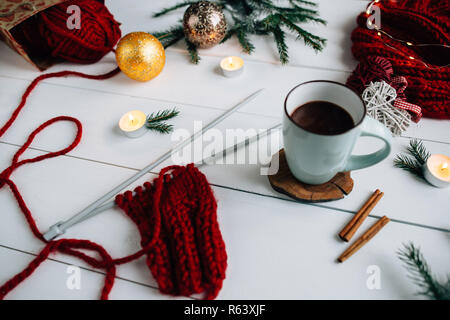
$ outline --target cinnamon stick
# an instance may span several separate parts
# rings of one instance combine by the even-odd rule
[[[378,202],[382,198],[384,193],[377,189],[361,208],[353,217],[347,225],[343,229],[339,234],[339,237],[343,240],[347,242],[352,238],[355,233],[367,217]]]
[[[384,216],[380,219],[373,225],[344,252],[338,259],[339,262],[343,262],[353,255],[356,252],[363,246],[379,232],[390,220],[390,219],[385,216]]]

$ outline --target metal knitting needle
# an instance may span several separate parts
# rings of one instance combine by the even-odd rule
[[[262,138],[269,135],[273,132],[281,128],[283,124],[278,124],[274,126],[257,134],[247,138],[245,140],[227,148],[219,152],[217,152],[206,158],[201,160],[194,165],[197,167],[201,167],[204,165],[215,164],[213,162],[219,158],[225,158],[228,154],[236,152],[243,147],[247,148],[246,147],[252,143],[258,141]]]
[[[281,128],[282,124],[278,124],[272,127],[257,134],[247,138],[243,141],[221,151],[215,153],[208,157],[201,160],[194,165],[197,167],[201,167],[204,165],[214,164],[214,161],[220,158],[225,158],[229,154],[235,152],[241,148],[246,147],[252,143],[258,141],[262,138]],[[92,217],[106,210],[113,208],[115,205],[115,201],[111,201],[97,208],[77,222],[79,223]],[[133,195],[135,194],[133,191]]]
[[[77,214],[65,221],[59,222],[49,228],[49,230],[43,235],[45,240],[49,241],[61,235],[71,226],[83,220],[94,210],[134,182],[168,159],[174,154],[203,134],[204,132],[218,124],[240,108],[251,101],[265,89],[260,89],[236,105],[225,112],[200,130],[192,134],[192,136],[182,141],[173,148],[158,158],[158,159],[147,166],[133,176],[126,180],[81,211]]]

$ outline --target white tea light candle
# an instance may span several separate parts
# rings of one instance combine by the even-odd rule
[[[119,127],[122,132],[128,137],[132,138],[136,138],[142,136],[146,131],[146,127],[145,127],[147,115],[143,112],[138,110],[134,110],[126,113],[122,116],[119,122]]]
[[[225,77],[234,77],[241,74],[243,72],[244,66],[244,61],[242,58],[235,56],[230,56],[221,60],[220,66]]]
[[[426,163],[423,168],[424,176],[427,181],[434,186],[442,188],[450,186],[450,157],[440,154],[432,154],[428,159]]]

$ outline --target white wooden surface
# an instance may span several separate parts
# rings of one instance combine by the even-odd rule
[[[226,244],[230,262],[220,299],[280,298],[293,299],[329,298],[334,299],[391,299],[416,298],[415,291],[395,253],[403,242],[412,241],[421,247],[434,272],[444,275],[450,268],[450,212],[449,189],[436,189],[393,167],[391,159],[407,145],[410,137],[422,138],[431,152],[450,154],[450,122],[425,119],[412,126],[404,136],[394,140],[393,154],[386,161],[368,169],[354,172],[355,188],[346,199],[319,205],[297,203],[273,191],[257,165],[211,166],[202,168],[212,184],[219,204],[219,220]],[[358,13],[364,9],[366,2],[353,0],[330,1],[322,0],[319,8],[329,26],[307,26],[311,30],[329,39],[327,48],[318,56],[300,42],[290,41],[291,64],[280,67],[272,40],[255,39],[256,53],[246,57],[246,72],[242,77],[231,80],[223,78],[217,69],[221,56],[241,53],[235,41],[201,52],[201,63],[197,66],[190,64],[182,45],[168,49],[166,67],[160,76],[148,83],[137,83],[121,75],[106,81],[94,81],[72,78],[47,80],[33,93],[16,123],[0,140],[0,169],[9,166],[12,156],[33,129],[46,120],[57,115],[70,115],[82,120],[84,132],[81,144],[67,156],[20,168],[12,175],[42,230],[70,216],[167,150],[172,143],[169,137],[149,133],[140,139],[130,140],[119,134],[115,126],[121,114],[131,109],[140,109],[148,113],[169,106],[178,106],[182,115],[174,120],[175,127],[193,130],[194,120],[209,121],[238,101],[263,86],[267,89],[263,96],[221,124],[218,128],[267,128],[280,122],[283,98],[291,87],[305,80],[329,79],[343,82],[357,63],[351,57],[349,36]],[[96,299],[104,276],[75,259],[58,254],[44,264],[26,281],[7,297],[11,299]],[[11,193],[4,187],[0,192],[2,220],[0,224],[0,283],[24,268],[43,245],[32,236]],[[93,240],[104,246],[115,258],[137,250],[139,239],[134,225],[118,210],[114,208],[70,230],[66,236]],[[358,233],[362,233],[378,216],[387,215],[393,220],[381,233],[345,264],[335,263],[336,257],[347,247],[335,236],[375,188],[383,189],[385,196]],[[39,74],[4,44],[0,42],[0,124],[7,120],[27,85]],[[158,19],[150,18],[150,13],[170,1],[134,0],[133,5],[117,0],[111,0],[106,3],[122,25],[123,32],[160,30],[178,19],[182,12]],[[165,299],[170,298],[160,294],[143,260],[118,268],[118,279],[111,295],[113,299]],[[74,130],[70,124],[58,124],[42,133],[24,156],[33,156],[62,148],[72,140]],[[60,65],[49,70],[75,69],[96,74],[114,67],[114,55],[109,55],[101,62],[92,66]],[[66,288],[67,268],[71,263],[82,267],[82,290],[70,290]],[[369,290],[366,285],[367,267],[377,265],[381,271],[381,290]],[[377,147],[373,141],[361,140],[356,147],[359,154]]]

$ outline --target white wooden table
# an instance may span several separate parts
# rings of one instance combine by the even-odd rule
[[[218,201],[219,222],[227,247],[229,266],[220,299],[393,299],[414,298],[415,286],[407,279],[405,270],[396,255],[403,242],[411,241],[420,246],[435,274],[446,275],[450,266],[450,210],[449,189],[440,190],[423,183],[407,173],[393,167],[392,158],[408,144],[410,137],[422,138],[431,152],[450,154],[450,121],[423,119],[394,141],[393,152],[387,160],[371,168],[352,173],[355,183],[354,191],[343,200],[317,205],[297,203],[273,191],[257,165],[208,166],[202,169],[212,184]],[[149,133],[139,139],[132,140],[120,135],[115,128],[120,115],[131,109],[140,109],[148,113],[170,106],[178,107],[182,114],[173,121],[175,127],[193,130],[193,120],[209,121],[257,89],[264,87],[268,90],[262,96],[222,123],[218,128],[267,128],[281,121],[283,98],[294,85],[307,80],[326,79],[344,82],[356,64],[350,52],[350,32],[354,27],[357,14],[363,10],[367,2],[359,0],[321,1],[320,13],[328,22],[328,27],[309,25],[307,29],[328,38],[326,50],[317,55],[300,42],[290,41],[291,64],[284,66],[279,65],[275,46],[270,39],[255,38],[256,52],[251,56],[245,56],[246,72],[241,77],[229,80],[221,76],[217,70],[221,56],[241,54],[236,39],[208,50],[201,50],[201,63],[196,66],[190,63],[182,44],[168,49],[165,69],[161,75],[148,83],[136,83],[122,74],[105,82],[74,78],[49,80],[39,85],[15,124],[0,140],[0,168],[8,167],[13,155],[33,129],[46,120],[59,115],[75,116],[83,122],[84,132],[81,144],[68,155],[18,169],[12,176],[42,230],[72,215],[163,153],[173,144],[169,137]],[[104,275],[68,256],[56,254],[6,298],[12,299],[97,299]],[[0,283],[4,282],[26,266],[42,248],[42,243],[33,237],[10,191],[4,187],[0,191]],[[112,209],[68,231],[65,236],[92,240],[102,245],[116,258],[139,249],[139,237],[135,227],[121,211]],[[335,258],[348,246],[335,236],[376,187],[383,190],[385,196],[359,231],[357,236],[383,214],[393,219],[375,238],[347,262],[338,265]],[[18,103],[25,88],[39,73],[4,44],[0,42],[0,123],[4,123]],[[111,0],[106,3],[122,26],[122,32],[160,30],[178,20],[183,11],[155,20],[150,14],[170,1],[129,1]],[[111,295],[112,299],[169,299],[159,291],[142,259],[118,268],[118,278]],[[41,134],[23,156],[35,156],[59,149],[72,141],[74,130],[69,124],[56,124]],[[96,74],[109,70],[114,64],[114,56],[110,54],[99,63],[90,66],[64,65],[53,67],[50,71],[69,69]],[[71,264],[82,267],[81,290],[69,290],[66,285],[67,267]],[[371,290],[366,286],[368,266],[377,265],[381,272],[381,290]],[[370,140],[361,140],[357,147],[357,152],[366,152],[376,147]],[[135,185],[155,176],[151,173]]]

